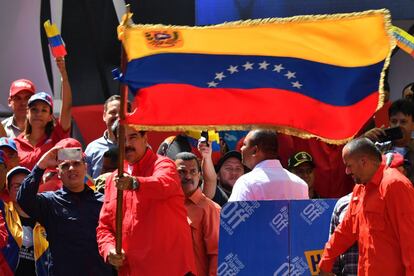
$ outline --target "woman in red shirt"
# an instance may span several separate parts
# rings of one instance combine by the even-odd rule
[[[56,63],[60,71],[62,78],[62,102],[59,119],[57,121],[53,115],[53,100],[50,95],[44,92],[39,92],[35,94],[29,99],[27,112],[26,125],[24,132],[19,135],[15,140],[20,160],[20,165],[32,169],[42,155],[56,144],[59,140],[69,137],[71,121],[72,94],[68,78],[64,58],[57,58]]]

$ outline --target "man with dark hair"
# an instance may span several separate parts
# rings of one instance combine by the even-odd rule
[[[315,165],[312,157],[309,153],[304,151],[299,151],[289,157],[288,162],[288,167],[289,171],[300,177],[302,179],[307,183],[308,187],[309,198],[319,198],[319,195],[316,193],[314,185],[315,179]]]
[[[117,146],[109,148],[105,153],[104,152],[103,158],[101,174],[95,179],[95,184],[96,190],[102,193],[104,193],[105,186],[106,182],[106,178],[113,172],[117,169],[118,165],[119,153],[118,154],[119,149],[118,146]]]
[[[411,138],[411,134],[414,129],[414,103],[403,99],[393,102],[388,111],[390,127],[400,127],[404,136],[400,139],[377,144],[383,153],[390,151],[394,151],[399,153],[410,162],[411,166],[407,170],[407,174],[410,180],[414,182],[414,145]],[[374,142],[378,142],[386,135],[383,128],[374,128],[365,133],[364,136]]]
[[[237,151],[229,151],[224,154],[219,160],[216,166],[217,180],[217,184],[215,194],[212,200],[222,206],[227,203],[228,199],[237,180],[244,174],[247,169],[243,166],[242,161],[241,153]]]
[[[24,180],[17,194],[17,201],[22,210],[29,216],[45,227],[52,260],[49,266],[52,275],[112,275],[112,268],[105,263],[99,254],[96,238],[96,228],[98,224],[99,215],[103,202],[103,195],[95,192],[84,183],[86,172],[86,164],[84,159],[76,160],[58,160],[58,153],[59,149],[73,148],[72,145],[76,145],[80,142],[72,138],[66,138],[57,143],[55,147],[46,152],[40,159],[29,175]],[[53,192],[38,193],[39,187],[43,174],[47,168],[58,170],[58,175],[63,184],[63,188]]]
[[[243,143],[241,150],[243,164],[253,171],[240,177],[236,182],[233,188],[229,201],[264,200],[301,199],[308,199],[308,186],[301,178],[284,169],[277,158],[278,147],[277,140],[277,135],[275,131],[263,129],[255,129],[248,133]]]
[[[97,240],[100,253],[105,261],[119,268],[119,275],[185,275],[189,273],[195,273],[194,257],[192,249],[191,232],[187,220],[186,210],[184,206],[184,196],[175,164],[171,159],[155,154],[148,145],[147,133],[136,129],[131,126],[125,126],[125,159],[128,164],[125,169],[124,176],[118,179],[116,171],[107,178],[105,190],[105,199],[100,216],[97,232]],[[123,197],[124,206],[122,215],[123,219],[122,226],[123,231],[122,240],[123,251],[119,254],[115,251],[115,214],[117,198],[117,189],[124,190]]]
[[[175,160],[176,167],[181,179],[181,185],[186,198],[185,201],[185,206],[187,210],[188,221],[191,227],[194,253],[197,271],[197,275],[204,276],[213,275],[217,275],[218,255],[218,245],[220,221],[220,206],[215,203],[204,195],[199,187],[201,176],[200,165],[196,155],[189,152],[181,152],[176,155]]]
[[[13,81],[10,87],[8,101],[9,106],[13,112],[13,116],[9,117],[2,121],[3,126],[8,138],[15,138],[21,134],[24,131],[26,118],[27,108],[28,101],[32,95],[34,95],[36,90],[35,86],[32,81],[25,79],[20,79]]]
[[[385,166],[382,161],[382,154],[368,138],[360,138],[351,141],[343,148],[343,160],[346,167],[346,173],[354,179],[355,185],[347,213],[326,244],[319,266],[321,271],[321,275],[332,275],[331,270],[336,258],[350,247],[354,242],[358,241],[359,252],[358,275],[414,275],[414,239],[412,233],[414,226],[414,212],[412,206],[414,206],[414,189],[409,180],[396,169]]]
[[[103,120],[106,126],[103,136],[89,143],[85,150],[86,159],[88,166],[88,175],[93,176],[91,177],[96,178],[101,174],[103,158],[103,155],[107,150],[116,146],[116,133],[114,133],[112,127],[119,116],[120,108],[120,95],[113,95],[107,99],[104,104]],[[127,112],[131,112],[131,105],[128,101],[127,106]]]

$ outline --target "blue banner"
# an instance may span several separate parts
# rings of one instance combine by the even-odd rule
[[[392,1],[388,0],[366,1],[354,0],[342,1],[344,0],[316,0],[304,2],[303,0],[285,0],[279,1],[265,0],[196,0],[196,25],[202,25],[217,24],[229,21],[274,17],[288,17],[298,15],[325,14],[355,12],[373,9],[379,9],[386,8],[390,10],[393,20],[398,19],[414,19],[414,1],[410,0],[396,0]]]
[[[232,275],[273,275],[277,276],[300,275],[318,275],[317,264],[320,259],[323,247],[328,238],[330,217],[336,200],[301,200],[299,201],[263,201],[231,202],[225,205],[221,211],[218,271],[217,275],[227,276]]]

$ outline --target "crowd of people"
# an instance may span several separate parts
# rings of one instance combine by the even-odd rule
[[[387,139],[387,134],[383,126],[375,127],[375,116],[358,137],[347,144],[330,148],[330,156],[341,156],[328,172],[320,168],[322,152],[326,145],[316,139],[308,144],[308,150],[270,129],[252,129],[232,148],[221,138],[219,151],[214,150],[211,142],[204,138],[196,139],[184,133],[166,139],[155,152],[149,144],[147,132],[125,125],[125,172],[118,177],[117,166],[119,156],[117,131],[119,127],[120,97],[114,94],[103,103],[103,120],[107,126],[104,134],[84,147],[79,141],[71,137],[71,117],[72,95],[64,59],[59,57],[56,62],[62,77],[62,103],[58,119],[53,116],[53,100],[49,93],[38,91],[30,80],[20,79],[12,82],[9,93],[9,105],[13,112],[12,116],[3,120],[0,129],[0,248],[0,275],[143,275],[217,275],[220,208],[230,201],[312,199],[325,197],[321,181],[330,186],[329,177],[340,174],[342,179],[351,176],[356,184],[353,191],[339,200],[332,218],[331,237],[325,249],[320,265],[322,275],[331,275],[332,270],[339,275],[383,275],[414,275],[414,245],[410,236],[414,221],[411,207],[414,203],[414,145],[413,138],[414,124],[413,83],[404,88],[403,98],[385,106],[390,127],[400,127],[401,137]],[[116,211],[118,190],[123,190],[122,227],[122,251],[116,251]],[[286,156],[286,140],[295,149]],[[71,149],[79,150],[79,155],[63,155]],[[323,174],[331,176],[320,179]]]

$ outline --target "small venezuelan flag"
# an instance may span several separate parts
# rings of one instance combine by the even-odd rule
[[[55,58],[58,57],[63,57],[67,54],[64,43],[61,36],[56,24],[51,24],[49,19],[44,24],[44,26],[49,42],[50,47],[52,52],[52,54]]]
[[[398,47],[409,54],[413,57],[414,57],[414,37],[405,31],[395,26],[392,27],[394,37],[396,38],[397,44]]]

